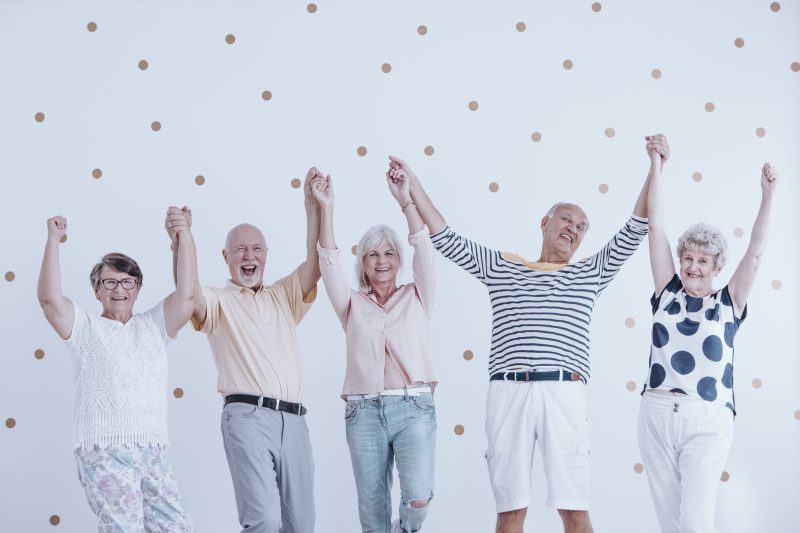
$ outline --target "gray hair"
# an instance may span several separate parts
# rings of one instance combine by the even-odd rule
[[[356,255],[358,260],[355,266],[357,279],[359,284],[359,290],[364,291],[369,291],[371,286],[363,267],[363,260],[369,252],[376,250],[385,240],[394,249],[397,254],[400,268],[403,264],[403,255],[399,237],[392,229],[385,225],[375,225],[368,229],[361,238],[357,246]]]
[[[726,263],[728,258],[728,250],[727,241],[722,231],[715,227],[704,223],[696,223],[688,228],[679,239],[676,249],[679,261],[684,251],[689,250],[696,251],[714,256],[715,266],[717,268],[722,269]]]
[[[99,290],[101,281],[100,277],[103,267],[107,266],[114,271],[128,274],[137,280],[137,284],[140,289],[142,285],[143,277],[140,267],[137,262],[129,256],[119,253],[108,253],[102,257],[100,261],[92,269],[90,273],[90,282],[94,290]]]
[[[547,219],[552,219],[555,214],[556,210],[561,207],[570,203],[568,202],[557,202],[550,208],[546,214]],[[589,229],[590,224],[587,217],[586,231]],[[583,211],[577,204],[571,204],[569,205],[574,205]]]

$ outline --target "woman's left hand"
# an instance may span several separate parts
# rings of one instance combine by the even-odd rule
[[[410,181],[406,175],[403,169],[396,165],[390,165],[390,167],[386,174],[388,187],[391,193],[401,206],[407,204],[411,199],[409,188]]]
[[[774,191],[779,175],[776,169],[767,161],[762,168],[761,182],[762,192],[765,195],[770,194]]]

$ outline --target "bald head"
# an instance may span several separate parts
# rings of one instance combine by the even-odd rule
[[[222,252],[231,275],[231,280],[237,285],[257,290],[261,286],[266,262],[267,249],[264,236],[258,228],[250,224],[241,224],[231,229],[227,236],[225,247]]]
[[[236,226],[229,231],[226,238],[225,247],[228,250],[233,250],[240,241],[245,240],[254,242],[258,241],[266,248],[266,244],[264,236],[260,229],[253,225],[247,223],[243,223]]]

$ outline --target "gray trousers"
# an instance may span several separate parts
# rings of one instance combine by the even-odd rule
[[[314,467],[308,428],[304,417],[243,403],[230,403],[223,408],[221,427],[224,445],[233,484],[239,519],[243,533],[313,533],[315,520],[314,491],[313,479]]]

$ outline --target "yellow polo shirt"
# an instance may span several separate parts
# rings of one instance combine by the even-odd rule
[[[268,286],[263,286],[257,291],[239,286],[229,280],[224,288],[204,288],[203,293],[207,306],[206,320],[202,323],[192,320],[195,330],[206,332],[218,371],[218,391],[223,395],[240,393],[269,397],[292,402],[301,402],[303,393],[302,367],[296,331],[296,326],[306,314],[316,296],[316,286],[312,289],[304,302],[298,271],[296,271]]]

